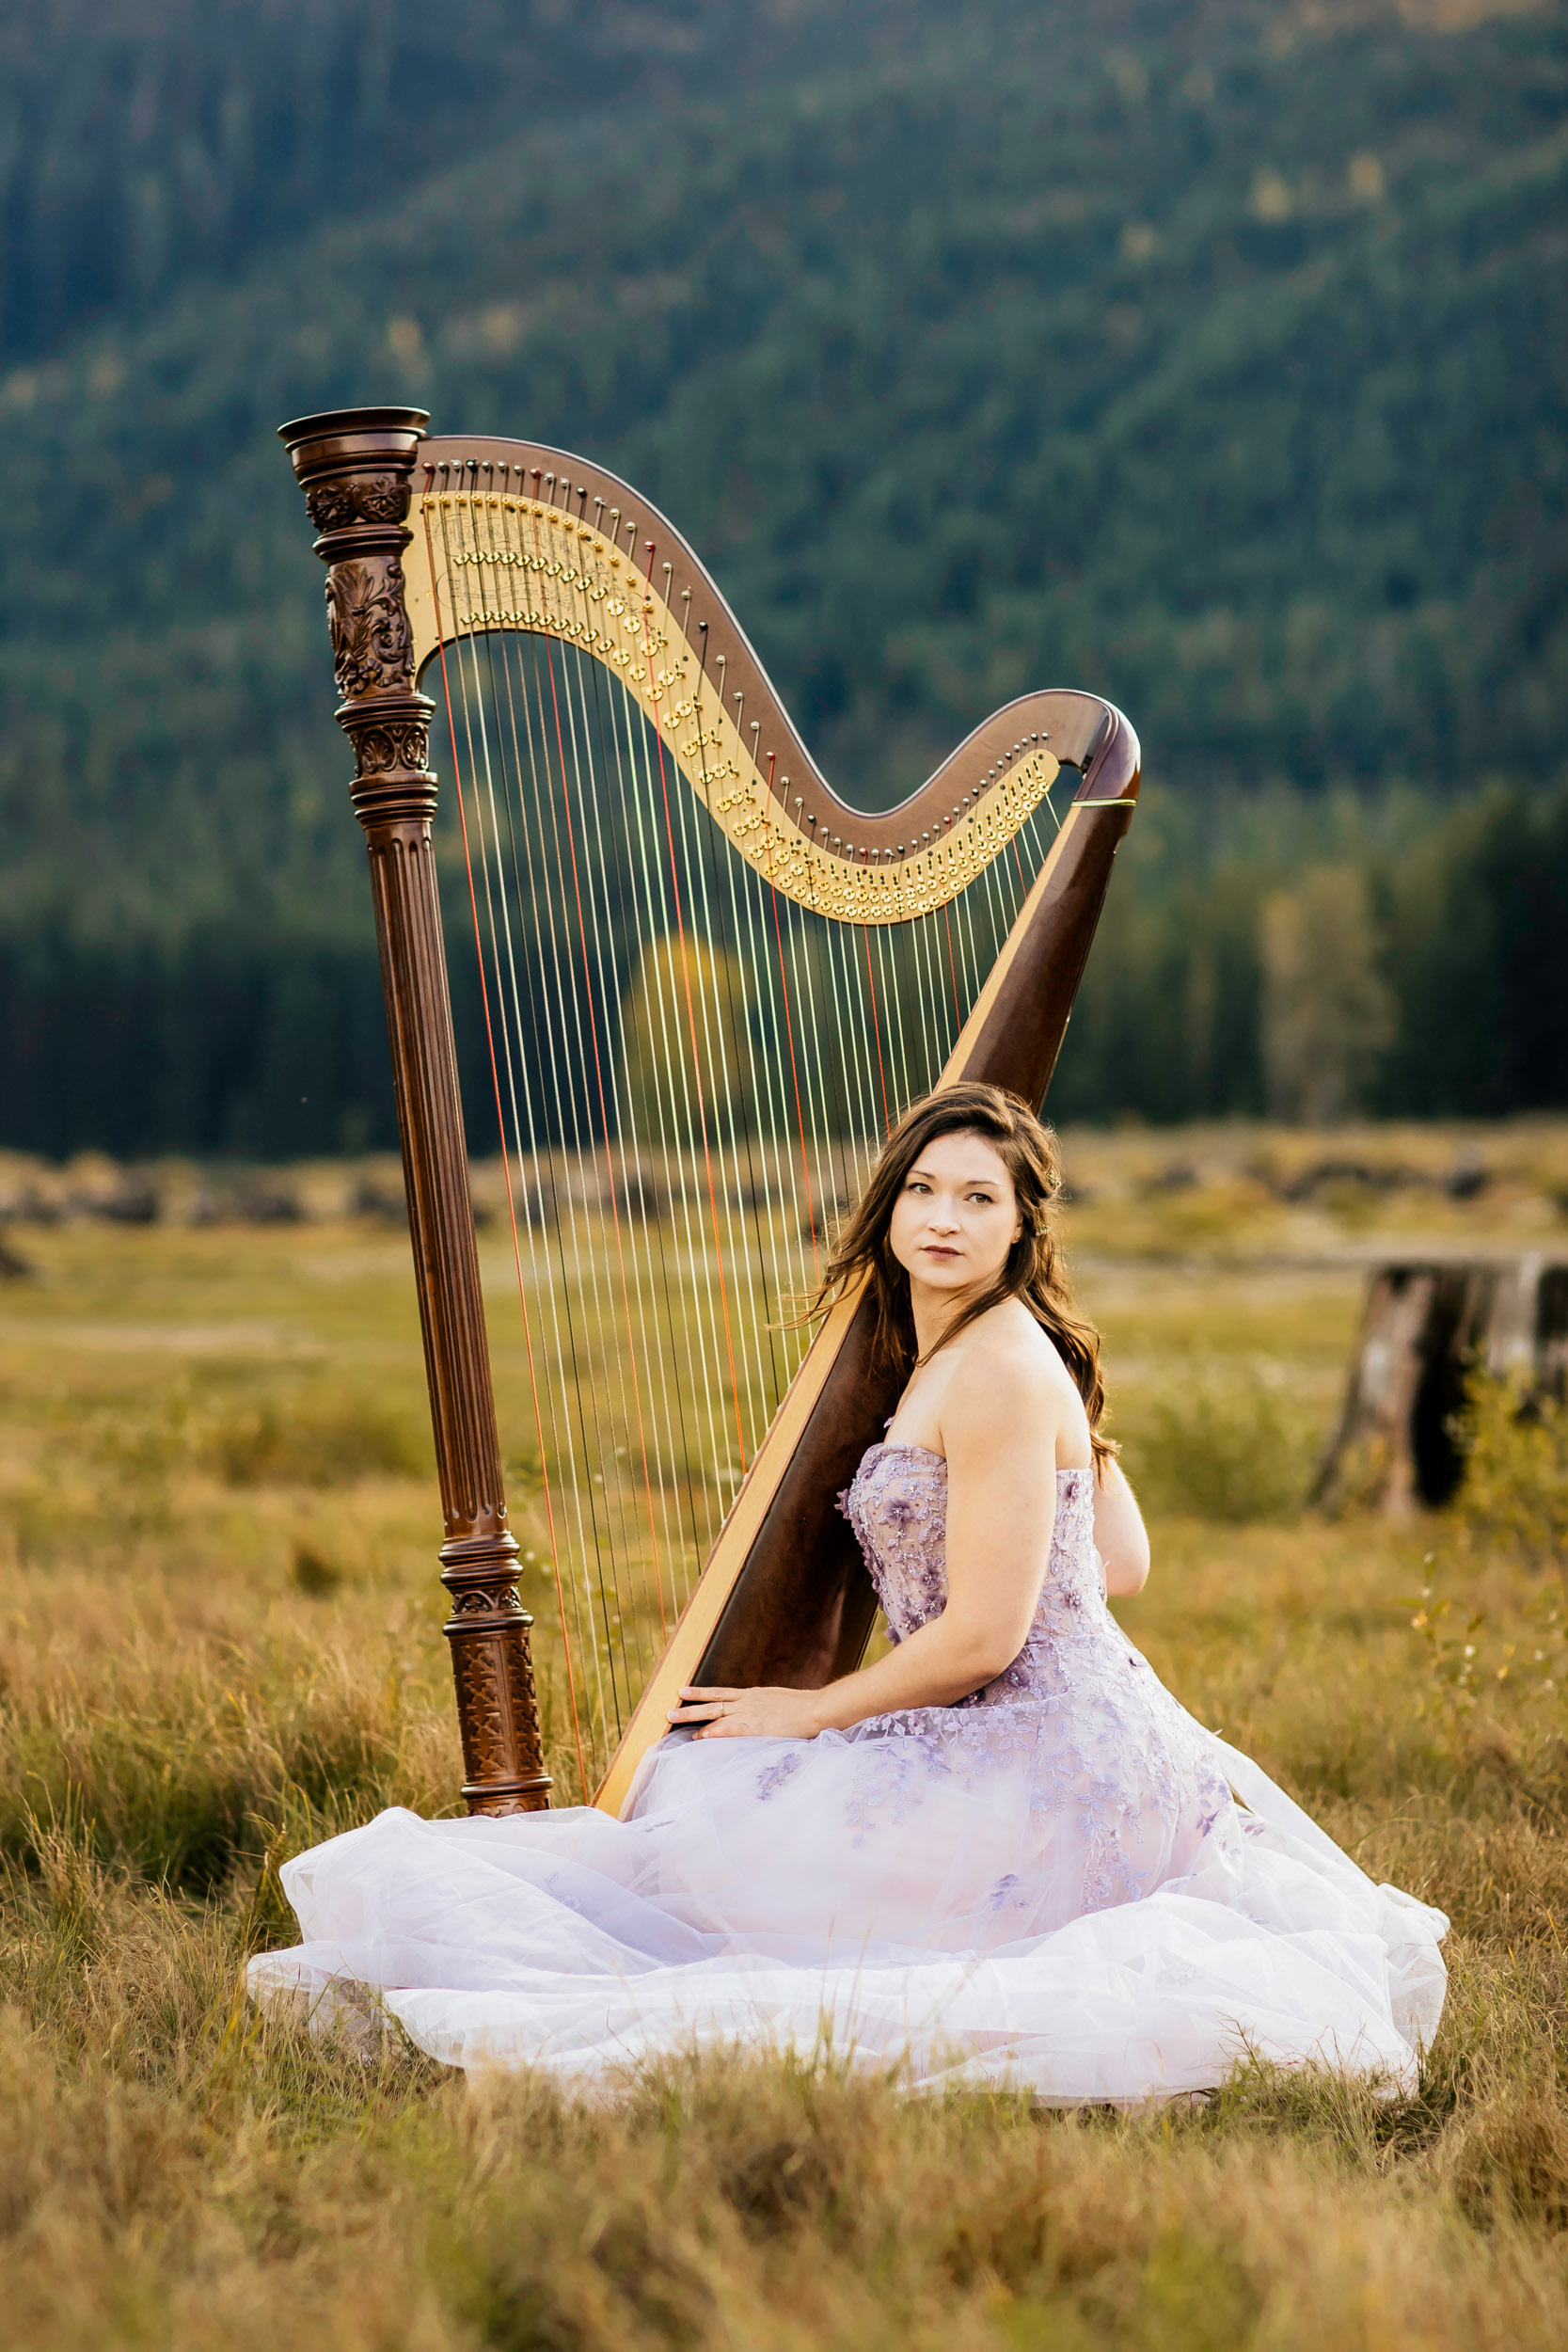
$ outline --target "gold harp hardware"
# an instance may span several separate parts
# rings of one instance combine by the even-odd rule
[[[682,1681],[820,1683],[859,1661],[875,1599],[834,1499],[894,1402],[871,1368],[865,1302],[840,1299],[807,1347],[785,1311],[819,1277],[828,1229],[909,1100],[968,1076],[1043,1098],[1138,784],[1137,739],[1112,706],[1077,691],[1028,693],[990,717],[895,810],[866,813],[838,796],[800,738],[721,593],[680,532],[623,481],[578,456],[518,440],[428,438],[422,411],[381,408],[307,419],[283,429],[325,561],[340,719],[356,748],[352,801],[367,834],[447,1537],[441,1556],[470,1809],[497,1813],[548,1801],[534,1669],[503,1485],[447,978],[449,951],[480,992],[483,1067],[499,1138],[526,1387],[508,1401],[536,1449],[522,1531],[560,1631],[551,1667],[556,1741],[583,1797],[620,1810]],[[433,842],[432,722],[466,871],[459,926],[445,942]],[[1065,814],[1050,799],[1064,767],[1078,778]]]
[[[534,501],[445,488],[444,483],[480,444],[463,444],[465,458],[443,457],[444,443],[431,441],[420,454],[410,517],[417,541],[408,568],[407,601],[417,673],[443,644],[493,631],[523,629],[580,649],[619,674],[666,738],[672,759],[743,857],[778,890],[817,914],[859,925],[901,924],[947,904],[972,883],[1048,797],[1060,768],[1049,746],[1034,741],[994,779],[973,768],[974,806],[920,849],[868,864],[821,843],[784,805],[728,708],[704,675],[714,656],[649,575],[629,598],[615,579],[621,555],[606,532]],[[702,568],[669,523],[625,485],[577,460],[540,451],[565,464],[575,480],[590,471],[640,511],[658,548],[678,547],[682,579],[703,578]],[[419,544],[428,533],[452,588],[441,598]],[[812,772],[812,762],[797,741],[783,763],[788,773]],[[705,582],[705,601],[736,628],[712,582]],[[528,466],[534,453],[527,444],[499,444],[523,453],[500,463]],[[576,542],[568,561],[552,543],[552,532]]]

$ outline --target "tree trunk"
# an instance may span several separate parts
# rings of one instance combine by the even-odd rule
[[[1450,1427],[1473,1368],[1521,1377],[1528,1386],[1560,1392],[1568,1364],[1568,1267],[1535,1254],[1481,1261],[1400,1261],[1375,1270],[1339,1424],[1320,1467],[1312,1500],[1330,1510],[1354,1503],[1371,1504],[1392,1517],[1446,1502],[1459,1486],[1465,1466]]]

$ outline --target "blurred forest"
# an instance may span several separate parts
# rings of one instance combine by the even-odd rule
[[[308,524],[272,429],[286,417],[350,401],[417,400],[441,428],[521,433],[591,453],[638,484],[704,550],[817,754],[849,798],[886,806],[999,702],[1033,684],[1081,684],[1121,703],[1144,738],[1148,780],[1051,1102],[1060,1117],[1505,1113],[1568,1099],[1568,8],[1506,0],[0,0],[0,412],[12,452],[0,630],[0,1144],[288,1156],[388,1141],[391,1108],[360,834],[350,813]]]

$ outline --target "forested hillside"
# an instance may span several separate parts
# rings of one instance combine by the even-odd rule
[[[1083,683],[1122,703],[1143,734],[1152,787],[1061,1080],[1064,1109],[1258,1107],[1269,1092],[1263,907],[1317,862],[1355,871],[1367,963],[1391,1009],[1358,1084],[1366,1100],[1433,1111],[1568,1099],[1568,1041],[1538,1022],[1501,1078],[1488,1030],[1455,1032],[1450,1008],[1568,994],[1562,922],[1510,941],[1514,869],[1466,894],[1481,843],[1534,838],[1541,906],[1568,905],[1568,829],[1540,797],[1562,772],[1568,663],[1568,13],[1466,0],[1044,0],[571,8],[454,0],[438,14],[356,0],[237,0],[219,10],[120,0],[93,8],[0,6],[0,407],[12,456],[0,612],[0,1138],[44,1147],[305,1149],[386,1130],[373,961],[306,522],[272,429],[286,416],[353,400],[417,399],[442,427],[521,432],[594,453],[640,485],[705,551],[822,758],[851,797],[899,798],[977,717],[1029,683]],[[1489,777],[1524,801],[1465,803]]]

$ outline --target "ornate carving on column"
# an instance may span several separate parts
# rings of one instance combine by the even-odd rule
[[[437,786],[426,764],[433,704],[416,691],[403,569],[413,467],[426,412],[389,408],[346,411],[299,421],[281,429],[328,569],[325,593],[332,658],[341,701],[337,715],[355,747],[352,801],[367,837],[446,1535],[440,1557],[452,1609],[448,1622],[470,1811],[498,1814],[548,1804],[527,1613],[515,1587],[516,1545],[507,1520],[471,1206],[431,833]]]

